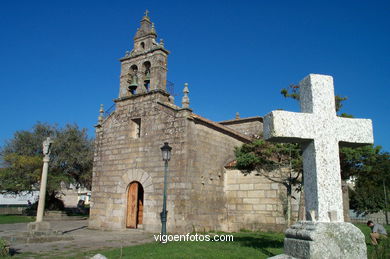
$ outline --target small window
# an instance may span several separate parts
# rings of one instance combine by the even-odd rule
[[[142,43],[140,44],[142,49],[145,49],[145,43],[144,42],[140,42]]]
[[[137,119],[132,119],[131,122],[131,131],[130,133],[132,138],[140,138],[141,136],[141,119],[139,118]]]

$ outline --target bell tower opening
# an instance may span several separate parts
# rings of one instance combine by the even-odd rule
[[[129,83],[128,89],[133,95],[136,94],[136,91],[138,87],[138,67],[136,65],[132,65],[129,70],[128,75],[130,78],[130,79],[126,81]]]
[[[149,92],[150,84],[150,73],[151,63],[148,61],[147,61],[143,63],[144,77],[144,85],[146,92]]]

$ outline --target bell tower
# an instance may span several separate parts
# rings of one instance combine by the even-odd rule
[[[160,90],[166,92],[167,64],[167,58],[170,52],[164,48],[163,40],[160,40],[159,44],[156,40],[157,36],[154,26],[148,15],[148,10],[146,10],[141,22],[140,28],[138,28],[134,38],[134,43],[132,51],[127,51],[125,57],[120,59],[121,64],[120,87],[119,98],[132,96]]]

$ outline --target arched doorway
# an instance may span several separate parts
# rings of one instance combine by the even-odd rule
[[[144,191],[142,185],[138,182],[131,182],[128,189],[127,200],[127,206],[126,227],[129,228],[137,228],[138,226],[139,225],[143,223],[143,201]]]

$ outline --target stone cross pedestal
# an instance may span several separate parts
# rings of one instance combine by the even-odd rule
[[[28,229],[30,233],[42,232],[46,232],[50,230],[50,226],[49,222],[44,222],[43,219],[45,203],[46,190],[47,180],[48,169],[48,165],[50,158],[50,156],[52,141],[49,136],[43,143],[43,152],[44,156],[43,161],[44,162],[43,167],[40,185],[40,189],[38,205],[37,213],[36,218],[36,222],[29,223],[28,225]]]
[[[296,142],[301,143],[303,150],[303,160],[306,218],[309,222],[300,222],[286,231],[285,248],[285,253],[291,257],[304,258],[366,258],[366,248],[363,234],[350,223],[343,223],[343,206],[341,184],[339,152],[339,145],[357,145],[373,143],[372,122],[367,119],[354,119],[337,117],[336,113],[333,80],[331,76],[311,74],[300,82],[300,101],[301,113],[282,111],[274,111],[264,117],[264,137],[270,141],[287,142]]]

